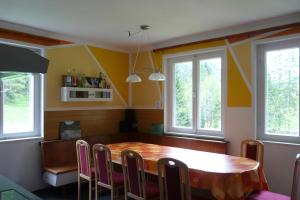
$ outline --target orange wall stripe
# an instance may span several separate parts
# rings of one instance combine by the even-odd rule
[[[0,28],[0,38],[15,40],[24,42],[42,45],[49,46],[60,45],[67,44],[71,44],[72,42],[61,40],[51,38],[40,36],[35,35],[21,32],[17,31]]]
[[[189,45],[193,45],[216,41],[228,39],[229,43],[232,43],[244,40],[261,34],[277,30],[291,28],[299,27],[300,25],[300,23],[292,23],[294,24],[290,24],[279,26],[273,27],[259,30],[246,32],[245,33],[235,34],[217,38],[214,38],[206,40],[196,41],[194,42],[177,45],[166,47],[156,49],[153,51],[159,51],[176,48],[180,47],[184,47]]]

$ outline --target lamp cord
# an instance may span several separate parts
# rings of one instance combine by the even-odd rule
[[[137,51],[136,57],[135,58],[132,72],[134,73],[136,65],[140,51],[141,45],[139,45]],[[144,30],[141,30],[142,34],[141,32],[141,41],[143,39],[144,35]]]

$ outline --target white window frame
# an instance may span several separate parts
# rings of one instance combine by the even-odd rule
[[[300,143],[300,135],[297,137],[291,136],[273,135],[269,135],[265,133],[265,86],[266,88],[265,81],[265,55],[267,51],[274,50],[278,50],[287,48],[298,47],[300,50],[300,38],[299,36],[295,38],[281,38],[278,40],[272,39],[274,40],[268,40],[264,41],[264,40],[256,42],[254,46],[254,55],[256,53],[256,66],[254,71],[255,83],[255,99],[254,97],[255,103],[255,123],[256,137],[261,140],[278,142],[291,143]],[[300,122],[299,123],[299,134],[300,132]],[[299,89],[300,87],[300,80],[299,82]],[[300,68],[300,62],[299,65]],[[300,99],[299,102],[300,105]],[[300,79],[300,74],[299,77]],[[300,108],[299,111],[300,113]],[[300,120],[300,116],[299,119]]]
[[[165,62],[165,71],[167,76],[164,90],[165,96],[165,127],[164,125],[166,134],[171,134],[189,136],[194,136],[220,138],[224,138],[224,121],[226,101],[226,74],[227,64],[226,53],[225,48],[216,48],[214,49],[210,49],[179,54],[173,55],[168,55],[164,57]],[[215,58],[220,56],[221,60],[221,130],[219,131],[203,129],[198,129],[198,99],[199,75],[198,73],[200,60],[212,58]],[[183,62],[186,61],[193,61],[193,100],[192,129],[173,127],[173,115],[174,117],[173,108],[174,104],[173,95],[173,76],[173,64],[179,62]]]
[[[13,139],[19,139],[35,137],[43,137],[43,132],[44,102],[43,104],[44,97],[43,99],[44,93],[44,75],[42,74],[32,73],[33,77],[33,108],[34,120],[33,129],[35,130],[28,132],[21,132],[5,134],[3,132],[3,99],[4,95],[0,92],[0,141],[3,141]],[[37,53],[43,56],[44,52],[42,48],[40,47],[33,46],[24,44],[19,44],[11,42],[4,41],[0,41],[0,43],[4,43],[5,44],[14,46],[18,46],[32,50]],[[2,92],[3,85],[1,79],[0,82],[0,89]]]

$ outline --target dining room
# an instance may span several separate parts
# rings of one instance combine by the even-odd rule
[[[236,200],[299,199],[300,148],[299,119],[300,18],[300,0],[254,2],[190,1],[184,2],[167,0],[160,2],[133,1],[129,0],[122,1],[60,2],[36,2],[32,0],[27,2],[0,0],[0,196],[0,200],[43,199],[47,200],[72,199],[149,199],[174,200],[199,199]]]

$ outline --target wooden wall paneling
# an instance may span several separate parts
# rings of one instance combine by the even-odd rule
[[[203,151],[226,154],[227,152],[227,143],[229,142],[223,141],[209,140],[193,138],[171,136],[169,136],[163,135],[165,136],[159,136],[148,134],[140,134],[140,136],[137,140],[147,143],[149,143],[161,145],[184,148],[202,151]]]
[[[45,37],[22,32],[11,30],[0,28],[0,38],[2,38],[20,41],[25,42],[42,45],[49,46],[60,45],[67,44],[71,44],[71,42],[62,40]]]
[[[110,134],[119,132],[119,122],[124,120],[124,109],[113,109],[111,110],[82,110],[74,111],[76,110],[70,111],[46,111],[44,121],[44,136],[45,140],[55,140],[59,139],[59,122],[68,121],[80,121],[81,133],[83,137],[96,135],[101,134]]]
[[[152,123],[164,123],[164,110],[160,109],[136,109],[136,117],[138,124],[138,131],[142,133],[149,133],[151,128]]]
[[[201,44],[205,43],[210,42],[228,39],[230,43],[236,42],[249,38],[253,37],[257,35],[273,31],[278,30],[292,28],[298,27],[300,24],[300,23],[292,23],[294,24],[290,24],[279,26],[273,27],[259,30],[251,31],[237,34],[229,35],[217,38],[215,38],[188,43],[177,45],[160,48],[154,49],[154,52],[168,50],[168,49],[177,48],[190,45]]]

